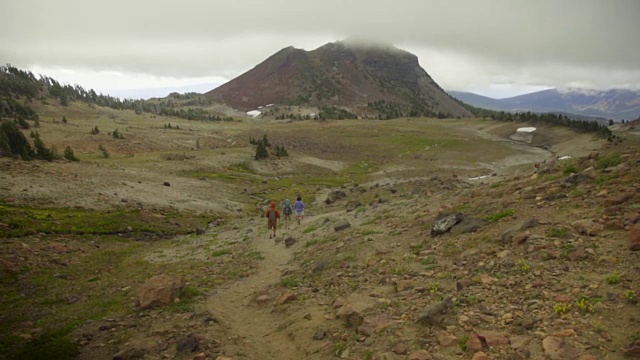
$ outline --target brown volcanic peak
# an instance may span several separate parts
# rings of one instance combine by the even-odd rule
[[[407,109],[419,109],[419,113],[442,113],[455,116],[470,116],[469,112],[442,90],[420,66],[417,56],[389,45],[375,45],[346,42],[337,42],[328,44],[309,52],[291,47],[283,49],[249,71],[206,94],[220,98],[229,106],[244,110],[249,110],[272,103],[284,105],[310,105],[314,106],[333,105],[341,106],[365,112],[368,104],[378,101],[399,104]]]

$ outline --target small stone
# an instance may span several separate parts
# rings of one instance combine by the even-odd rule
[[[575,359],[578,355],[577,350],[562,337],[549,336],[544,339],[542,343],[545,355],[551,360],[562,360]]]
[[[472,360],[487,360],[489,359],[486,353],[485,353],[481,351],[474,353],[473,357],[472,355]]]
[[[423,349],[412,352],[408,357],[407,360],[431,360],[433,359],[431,355],[425,350]]]
[[[408,348],[406,344],[402,343],[397,343],[393,349],[393,352],[399,355],[403,355],[407,354],[408,350]]]
[[[279,297],[276,302],[278,306],[279,305],[282,305],[293,301],[297,299],[297,295],[295,293],[291,292],[287,292]]]

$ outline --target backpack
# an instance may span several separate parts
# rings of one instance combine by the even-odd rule
[[[269,211],[269,215],[268,217],[270,221],[275,221],[277,219],[277,215],[276,210],[272,209]]]
[[[290,205],[285,205],[284,209],[283,210],[284,215],[291,215],[292,213],[292,209]]]

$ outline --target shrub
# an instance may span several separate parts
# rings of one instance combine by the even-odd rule
[[[79,353],[78,349],[74,342],[64,336],[56,335],[45,335],[33,340],[27,344],[10,358],[28,360],[51,359],[57,359],[61,360],[74,359]]]
[[[614,154],[612,155],[599,157],[597,161],[596,162],[596,167],[600,169],[604,169],[610,167],[616,166],[622,163],[622,159],[619,154]]]
[[[607,276],[606,280],[608,284],[613,285],[619,284],[621,282],[621,278],[620,274],[616,272],[608,276]]]
[[[79,161],[79,160],[75,155],[72,149],[68,146],[67,146],[64,151],[63,156],[66,159],[72,161]]]
[[[35,158],[50,161],[54,161],[57,157],[56,150],[54,147],[48,148],[40,138],[39,134],[36,130],[35,132],[31,132],[30,136],[34,139]]]
[[[0,156],[7,156],[20,157],[24,160],[29,160],[35,155],[29,142],[22,132],[18,128],[15,123],[9,121],[5,121],[0,124]]]
[[[110,156],[109,152],[107,150],[103,145],[99,145],[98,148],[98,149],[102,154],[104,158],[109,158]]]

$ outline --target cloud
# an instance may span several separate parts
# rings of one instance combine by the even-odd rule
[[[600,87],[623,86],[640,87],[640,47],[633,42],[640,31],[640,2],[635,0],[602,1],[598,0],[528,1],[523,0],[447,1],[400,0],[394,1],[327,0],[323,1],[283,0],[186,1],[148,0],[129,1],[63,0],[54,1],[22,0],[5,3],[0,14],[0,61],[28,68],[36,66],[146,74],[159,77],[196,78],[216,76],[230,78],[240,75],[282,48],[292,46],[311,50],[325,43],[351,37],[392,43],[417,54],[424,68],[445,88],[506,83],[527,86],[572,86],[576,84]]]

